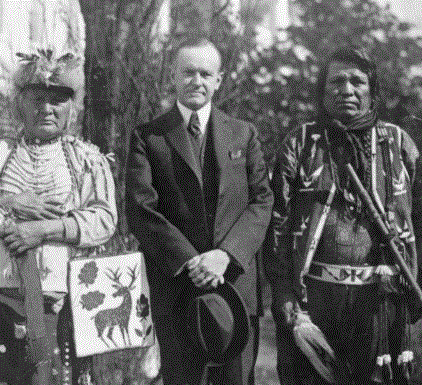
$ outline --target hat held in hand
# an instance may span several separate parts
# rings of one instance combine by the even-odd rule
[[[184,291],[178,299],[175,314],[178,324],[176,328],[182,340],[188,336],[190,342],[203,354],[207,361],[219,365],[231,360],[243,351],[249,339],[250,324],[248,312],[242,299],[232,284],[227,282],[214,289],[207,291],[202,289],[194,288]]]

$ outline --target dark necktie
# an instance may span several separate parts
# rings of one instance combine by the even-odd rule
[[[197,140],[199,139],[201,132],[200,128],[200,124],[198,115],[196,111],[193,111],[191,115],[188,127],[188,129],[191,135]]]
[[[195,154],[196,157],[199,163],[200,166],[201,162],[201,135],[200,124],[197,112],[193,111],[195,112],[192,112],[190,120],[188,126],[188,130],[191,136],[191,140]]]

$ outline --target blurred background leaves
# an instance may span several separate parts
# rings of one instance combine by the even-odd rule
[[[174,0],[119,1],[79,0],[86,24],[86,105],[82,134],[100,146],[103,151],[116,153],[117,161],[114,171],[118,185],[123,185],[123,168],[131,131],[137,124],[148,121],[171,106],[175,94],[169,81],[171,55],[178,42],[188,34],[205,32],[215,41],[223,54],[225,73],[222,86],[215,98],[215,103],[230,115],[254,122],[258,128],[267,160],[271,163],[277,147],[289,128],[313,118],[316,111],[314,96],[320,61],[335,47],[351,43],[365,46],[377,63],[381,84],[381,116],[398,123],[405,114],[421,115],[422,101],[422,38],[410,35],[411,24],[398,19],[387,7],[383,8],[372,0],[289,0],[290,25],[275,31],[270,44],[260,44],[257,38],[259,27],[277,1],[263,0],[206,0],[202,1]],[[418,143],[422,143],[422,135],[416,130],[412,134]]]

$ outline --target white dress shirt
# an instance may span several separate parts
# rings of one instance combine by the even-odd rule
[[[195,112],[197,112],[200,124],[201,136],[204,137],[207,127],[210,116],[211,110],[211,102],[209,102],[200,109]],[[184,121],[184,126],[187,127],[189,123],[191,115],[193,112],[192,110],[188,108],[183,105],[177,100],[177,105],[183,117]]]

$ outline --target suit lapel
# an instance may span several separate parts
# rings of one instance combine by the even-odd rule
[[[183,118],[176,104],[169,113],[167,124],[170,128],[165,134],[166,139],[188,165],[196,176],[202,189],[203,184],[201,168],[198,164],[191,145],[189,139],[187,130],[183,126]],[[213,136],[214,148],[219,170],[225,170],[228,160],[228,155],[233,145],[232,140],[232,134],[227,116],[219,110],[213,106],[211,112],[210,120],[212,119],[213,128],[212,132]],[[219,173],[219,186],[223,185],[225,172]]]
[[[221,191],[221,186],[224,182],[224,175],[226,174],[224,171],[226,168],[228,160],[228,156],[230,149],[233,145],[231,131],[229,125],[229,121],[226,115],[217,109],[213,107],[211,112],[211,116],[213,124],[213,134],[215,154],[220,171],[219,176],[219,181],[220,189]]]
[[[170,129],[165,135],[168,141],[171,145],[182,158],[189,166],[196,176],[202,189],[202,175],[201,170],[197,162],[189,139],[187,130],[183,127],[183,118],[176,104],[173,108],[169,113],[170,120],[169,123]]]

